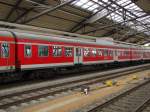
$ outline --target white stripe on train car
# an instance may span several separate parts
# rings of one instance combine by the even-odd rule
[[[145,60],[150,60],[150,58],[142,58]]]
[[[129,61],[131,61],[131,59],[119,59],[118,62]]]
[[[95,64],[108,63],[114,62],[114,60],[103,60],[99,61],[87,61],[82,63],[85,64],[94,64],[95,62]]]
[[[21,65],[21,69],[26,69],[39,68],[51,67],[55,67],[62,66],[74,65],[72,61],[71,63],[59,63],[45,64],[39,64],[25,65]]]
[[[15,69],[15,66],[0,66],[0,71],[13,70]]]
[[[141,60],[141,58],[137,58],[133,59],[130,60],[134,61],[137,60]]]

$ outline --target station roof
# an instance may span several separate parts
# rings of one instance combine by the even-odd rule
[[[150,42],[150,1],[148,0],[5,0],[0,2],[0,20],[15,23],[30,25],[47,28],[74,33],[77,33],[85,35],[90,35],[100,37],[111,37],[117,40],[121,41],[134,43],[143,44]]]

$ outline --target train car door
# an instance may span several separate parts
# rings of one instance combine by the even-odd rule
[[[74,49],[74,64],[82,64],[83,58],[82,48],[76,47]]]
[[[114,61],[118,61],[118,50],[114,50],[113,54],[114,58]]]

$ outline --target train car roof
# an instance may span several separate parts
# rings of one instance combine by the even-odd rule
[[[73,38],[71,38],[67,36],[62,36],[58,35],[48,34],[37,32],[30,31],[18,30],[12,29],[0,28],[0,35],[5,36],[13,37],[12,33],[10,32],[12,32],[18,37],[16,38],[21,38],[36,39],[52,41],[60,41],[64,42],[77,43],[85,44],[96,45],[102,45],[110,47],[114,47],[129,48],[143,48],[141,47],[130,44],[126,44],[119,42],[121,43],[117,43],[114,41],[115,42],[111,41],[111,42],[107,40],[101,39],[101,41],[96,42],[96,40],[82,39],[83,38],[79,39],[75,37]]]
[[[96,41],[96,40],[83,39],[79,39],[75,37],[74,38],[70,38],[65,36],[54,35],[50,34],[46,34],[34,32],[16,32],[14,33],[18,36],[17,37],[21,38],[25,38],[38,39],[43,40],[54,41],[58,41],[56,42],[60,41],[62,42],[77,43],[85,44],[96,45],[102,45],[110,47],[119,47],[126,48],[130,48],[130,47],[129,45],[125,45],[125,44],[121,46],[118,44],[113,43],[115,42],[111,42],[107,40],[101,39],[101,41],[97,42]]]
[[[13,36],[11,32],[7,31],[0,30],[0,36],[8,37],[12,37],[13,39]]]

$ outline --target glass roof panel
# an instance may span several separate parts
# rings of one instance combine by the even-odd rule
[[[82,6],[82,8],[86,9],[86,8],[90,7],[89,6],[85,4],[85,5]]]
[[[76,6],[80,6],[84,4],[83,2],[76,2],[75,4]]]
[[[100,7],[96,4],[91,7],[97,8]]]
[[[94,5],[94,3],[90,1],[85,4],[89,6],[90,6]]]
[[[136,4],[131,1],[133,0],[75,0],[72,4],[75,6],[82,8],[92,13],[96,13],[98,11],[99,11],[98,13],[104,13],[101,11],[104,11],[99,9],[105,8],[105,9],[107,8],[108,11],[107,11],[109,15],[107,15],[107,18],[112,20],[116,22],[123,23],[124,23],[124,19],[126,19],[125,22],[126,20],[126,25],[130,26],[132,29],[134,24],[135,27],[137,25],[134,23],[138,23],[143,24],[149,23],[150,25],[150,16],[149,18],[147,14],[147,17],[143,17],[139,18],[141,16],[146,14],[143,10],[139,8]],[[133,28],[139,31],[143,30],[146,27],[144,26],[139,26],[139,24],[138,25],[138,26]],[[135,21],[127,21],[130,20],[132,19]],[[109,7],[106,7],[107,5]],[[138,22],[135,22],[136,20]],[[150,36],[150,33],[149,34]]]
[[[118,4],[122,4],[130,2],[129,0],[118,0],[117,2]]]
[[[94,7],[90,7],[87,9],[91,11],[95,9]]]

